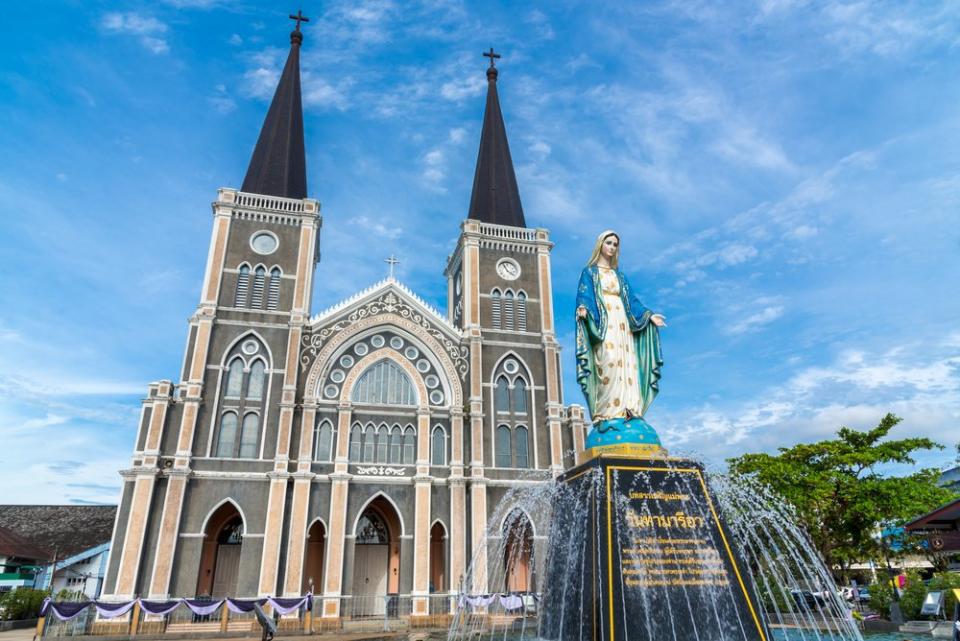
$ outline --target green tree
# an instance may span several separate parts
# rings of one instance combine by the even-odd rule
[[[49,591],[20,587],[4,593],[0,597],[0,618],[11,620],[30,619],[38,616],[44,599],[49,595]]]
[[[901,419],[888,413],[875,428],[863,432],[842,426],[834,439],[779,449],[779,454],[748,454],[729,460],[731,473],[754,476],[771,487],[796,508],[797,514],[828,566],[845,581],[849,565],[856,561],[883,557],[874,536],[880,528],[900,525],[952,499],[955,493],[937,485],[939,470],[923,469],[902,477],[885,476],[877,468],[889,464],[915,464],[913,454],[921,450],[943,449],[942,445],[925,438],[884,440]]]

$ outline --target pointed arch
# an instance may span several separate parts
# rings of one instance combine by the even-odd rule
[[[206,535],[209,522],[211,518],[220,508],[226,504],[231,504],[234,509],[238,512],[243,522],[243,527],[242,534],[246,537],[248,528],[247,527],[248,520],[238,502],[233,497],[226,497],[218,502],[208,511],[203,520],[201,525],[200,532]]]
[[[506,510],[500,522],[499,532],[502,534],[507,526],[511,525],[510,517],[516,514],[522,515],[526,520],[529,523],[533,537],[536,538],[536,527],[532,518],[527,510],[518,506],[515,506],[507,510]]]
[[[235,293],[234,307],[247,307],[249,288],[250,266],[245,261],[238,266],[237,274],[237,283]]]
[[[491,301],[491,323],[492,327],[499,329],[501,328],[502,311],[502,294],[499,288],[494,288],[491,293],[490,299]]]
[[[431,532],[435,526],[438,525],[443,529],[444,536],[449,537],[449,531],[445,523],[440,518],[436,518],[431,522],[430,527]]]
[[[354,365],[343,384],[341,391],[341,398],[353,398],[353,392],[362,376],[374,365],[385,359],[390,361],[406,374],[413,387],[415,406],[420,407],[428,407],[428,392],[422,376],[410,361],[398,355],[396,351],[391,348],[384,347],[369,353]]]
[[[252,337],[257,339],[265,352],[265,357],[267,361],[267,365],[268,369],[272,368],[274,360],[269,344],[263,336],[259,332],[254,329],[248,329],[229,342],[225,348],[220,363],[222,369],[225,365],[227,360],[234,348],[248,338]]]
[[[280,288],[282,276],[282,270],[277,266],[273,266],[269,272],[269,283],[268,287],[266,308],[269,310],[277,310],[279,306]]]
[[[406,529],[402,513],[395,501],[382,491],[377,491],[366,500],[358,509],[353,522],[352,526],[348,531],[349,534],[355,535],[360,518],[370,505],[379,497],[385,500],[392,507],[395,512],[400,525],[400,532],[398,537],[406,536]]]

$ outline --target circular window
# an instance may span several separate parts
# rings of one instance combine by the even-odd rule
[[[324,388],[324,394],[327,398],[331,398],[331,399],[336,397],[338,393],[338,387],[334,385],[329,385]]]
[[[408,346],[404,351],[405,356],[409,359],[412,360],[416,359],[419,355],[419,351],[416,347],[412,346]]]
[[[384,346],[385,342],[385,338],[381,335],[374,335],[370,340],[371,344],[376,348],[380,348]]]
[[[424,373],[430,370],[430,365],[426,359],[422,359],[416,362],[416,368],[419,372]]]
[[[513,374],[518,371],[519,367],[516,361],[512,359],[508,359],[504,364],[504,370],[508,373]]]
[[[398,350],[402,348],[404,344],[404,342],[402,338],[395,336],[390,339],[390,344],[392,348]]]
[[[340,383],[344,381],[345,377],[345,373],[341,370],[337,369],[332,371],[330,375],[330,379],[336,383]]]
[[[257,253],[264,255],[272,254],[278,247],[279,242],[277,238],[273,233],[265,231],[259,231],[252,235],[250,241],[251,248]]]
[[[439,390],[435,390],[430,393],[429,397],[431,403],[435,405],[439,405],[443,403],[444,399],[443,393]]]
[[[363,356],[368,353],[369,349],[365,343],[359,343],[354,347],[354,351],[358,356]]]
[[[426,386],[431,389],[438,387],[439,383],[439,378],[435,375],[431,374],[426,376],[424,380]]]
[[[248,340],[243,343],[241,348],[244,353],[250,355],[254,354],[258,351],[259,347],[256,341],[252,340]]]
[[[354,357],[348,354],[344,354],[339,360],[340,365],[346,368],[352,367],[354,363]]]

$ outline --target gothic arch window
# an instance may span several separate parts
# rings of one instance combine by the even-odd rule
[[[238,421],[238,415],[234,412],[226,412],[221,416],[216,451],[216,457],[232,457],[234,452],[236,442]]]
[[[403,463],[409,465],[414,464],[415,458],[416,432],[412,426],[407,426],[404,431],[403,442]]]
[[[383,359],[373,364],[361,375],[354,388],[350,399],[356,403],[363,403],[389,405],[417,405],[416,394],[412,383],[406,372],[396,363],[388,359]]]
[[[519,331],[527,331],[526,310],[526,300],[527,296],[523,291],[517,293],[515,304],[516,329]]]
[[[260,418],[258,414],[252,412],[245,415],[243,421],[239,449],[238,453],[240,458],[255,458],[257,454],[257,446],[259,439],[259,430]]]
[[[258,359],[251,366],[247,384],[246,400],[262,400],[265,387],[265,365],[264,361]]]
[[[250,307],[254,309],[262,309],[263,303],[264,286],[266,270],[263,266],[259,266],[255,269]]]
[[[249,290],[249,281],[250,269],[249,265],[244,264],[239,267],[237,285],[235,295],[234,307],[244,307],[247,305],[247,301]]]
[[[375,444],[376,434],[374,426],[372,424],[368,424],[364,429],[363,434],[363,449],[362,462],[367,463],[375,461]]]
[[[279,306],[279,302],[281,278],[281,271],[278,267],[274,267],[270,272],[270,276],[267,299],[267,310],[277,310]]]
[[[383,520],[372,510],[366,510],[357,523],[355,542],[358,545],[370,545],[385,544],[389,543],[389,532]]]
[[[431,465],[436,466],[441,466],[446,465],[446,433],[442,426],[435,426],[432,433],[431,442]]]
[[[502,297],[501,291],[496,288],[491,291],[491,324],[493,328],[501,328],[501,319]]]
[[[314,427],[314,447],[313,460],[320,462],[329,462],[332,458],[331,454],[332,442],[332,423],[328,420],[323,420]]]
[[[402,461],[403,437],[401,429],[398,425],[394,425],[391,430],[390,439],[390,448],[389,463],[394,464],[400,464]]]
[[[503,300],[503,329],[511,330],[515,329],[514,322],[514,293],[509,289],[504,293]]]
[[[354,424],[350,432],[349,455],[349,462],[361,462],[362,442],[362,427],[358,424]]]
[[[509,384],[508,379],[504,376],[497,377],[494,398],[495,411],[499,413],[503,412],[505,413],[510,411],[510,403]]]
[[[528,441],[528,429],[524,426],[518,426],[513,431],[513,447],[514,461],[513,467],[520,468],[529,468]]]
[[[231,361],[228,368],[227,381],[225,391],[225,396],[229,398],[239,398],[241,395],[244,370],[244,361],[238,356]]]
[[[388,463],[389,441],[389,428],[384,424],[377,428],[377,439],[376,462],[381,463]]]
[[[513,388],[511,394],[511,408],[514,413],[523,414],[527,414],[527,391],[526,384],[523,378],[517,377],[514,381]]]

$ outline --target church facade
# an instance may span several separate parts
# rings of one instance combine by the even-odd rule
[[[494,510],[511,488],[544,482],[573,464],[575,451],[582,450],[586,424],[580,406],[564,406],[552,298],[549,231],[526,227],[497,93],[497,72],[491,50],[486,108],[469,212],[446,266],[447,314],[440,313],[391,276],[318,315],[310,313],[322,221],[319,201],[307,197],[299,69],[300,25],[291,35],[291,50],[240,190],[221,188],[213,205],[213,228],[200,303],[190,322],[180,381],[153,382],[144,401],[131,466],[121,472],[124,481],[104,588],[104,598],[237,597],[313,594],[323,601],[315,616],[343,617],[345,604],[366,596],[373,615],[390,594],[409,598],[412,615],[428,615],[431,596],[508,591],[537,591],[545,527],[520,514],[521,527],[490,523]],[[489,537],[516,536],[511,565],[496,586],[486,570],[506,560],[487,557]],[[472,560],[475,570],[467,583],[463,579]]]

